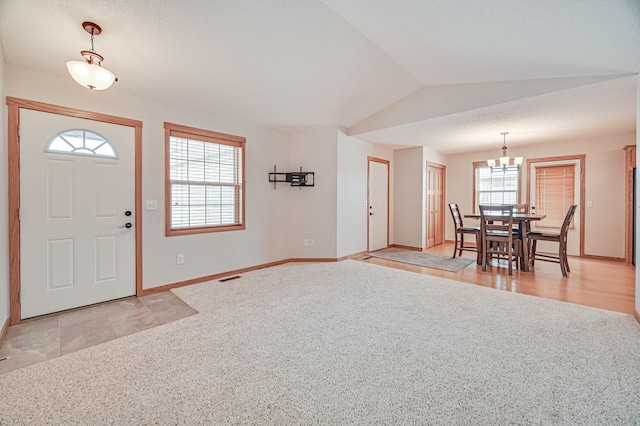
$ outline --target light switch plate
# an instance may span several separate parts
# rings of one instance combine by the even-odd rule
[[[157,200],[146,200],[146,210],[149,211],[153,211],[158,210],[158,207]]]

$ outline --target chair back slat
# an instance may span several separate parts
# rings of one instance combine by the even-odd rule
[[[561,234],[562,238],[566,238],[570,224],[574,216],[576,210],[578,206],[574,204],[570,206],[565,216],[560,232],[560,236]]]
[[[520,213],[529,214],[529,204],[523,203],[521,204],[513,204],[514,213],[515,212]]]
[[[459,228],[464,226],[463,223],[462,216],[460,213],[459,208],[457,203],[450,203],[449,206],[452,216],[454,222],[454,226],[456,230]]]

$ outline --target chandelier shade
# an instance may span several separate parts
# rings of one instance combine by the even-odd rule
[[[487,162],[488,167],[492,168],[499,167],[503,169],[510,167],[514,167],[519,168],[523,161],[523,157],[513,157],[513,162],[507,154],[506,136],[510,132],[502,132],[503,138],[502,155],[499,159],[499,163],[498,166],[495,159],[488,159]]]
[[[81,51],[81,55],[85,58],[85,61],[71,61],[67,62],[67,69],[74,80],[79,84],[92,90],[103,90],[109,88],[117,79],[113,73],[102,66],[103,57],[95,51],[93,38],[102,32],[101,28],[96,24],[91,22],[83,22],[82,26],[91,36],[91,49]]]
[[[116,78],[114,74],[108,70],[100,66],[83,61],[69,61],[67,64],[67,68],[73,79],[79,84],[93,90],[103,90],[108,88],[112,85]]]

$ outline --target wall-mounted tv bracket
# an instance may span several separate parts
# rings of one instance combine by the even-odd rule
[[[296,186],[300,188],[305,187],[314,186],[315,181],[314,176],[314,172],[302,172],[302,165],[299,172],[277,172],[275,164],[273,173],[269,173],[269,182],[274,182],[274,189],[276,189],[276,183],[290,183],[291,186]]]

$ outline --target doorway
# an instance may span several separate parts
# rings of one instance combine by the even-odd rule
[[[446,170],[446,166],[436,163],[426,162],[427,174],[427,203],[426,210],[427,214],[426,223],[426,249],[444,243],[445,213]]]
[[[388,248],[389,224],[389,161],[372,157],[368,157],[368,210],[367,214],[368,226],[368,251],[373,251]]]
[[[104,289],[118,277],[127,278],[125,294],[138,294],[142,293],[141,208],[141,155],[142,125],[140,121],[16,98],[7,97],[8,113],[9,206],[10,304],[10,325],[18,325],[21,319],[42,314],[38,309],[27,308],[23,314],[22,305],[30,290],[29,284],[22,282],[23,274],[31,281],[30,270],[40,268],[42,273],[33,289],[58,296],[89,276],[91,281],[89,294],[107,294],[109,299],[123,296]],[[99,129],[95,134],[105,133],[105,140],[114,139],[118,160],[105,154],[92,159],[90,155],[65,155],[56,151],[64,142],[52,145],[56,135],[67,130],[83,130],[84,126]],[[82,226],[71,224],[84,204],[93,206],[93,210],[84,218],[89,221],[114,216],[111,233],[100,228],[91,234],[91,252],[80,247],[80,236],[73,235]],[[128,160],[128,189],[121,190],[129,198],[125,201],[113,201],[121,191],[119,182],[110,183],[114,165],[120,161],[120,148]],[[56,235],[49,235],[27,217],[35,211],[40,209],[45,221],[68,227]],[[96,146],[94,139],[85,146],[103,154],[110,149]],[[93,299],[74,298],[74,306],[96,303]],[[23,248],[23,238],[30,239],[29,233],[40,236],[40,242],[26,241]],[[58,125],[41,126],[43,117],[56,121]],[[89,196],[75,190],[83,185],[91,187]],[[39,126],[46,130],[45,140],[31,131],[38,131]],[[109,129],[125,128],[125,138]],[[65,306],[51,302],[55,310],[69,309]],[[128,267],[119,257],[118,251],[129,261]],[[120,241],[129,239],[129,243],[120,245]],[[80,170],[89,166],[87,174]],[[67,119],[80,121],[60,122]],[[25,224],[21,223],[24,214]]]

